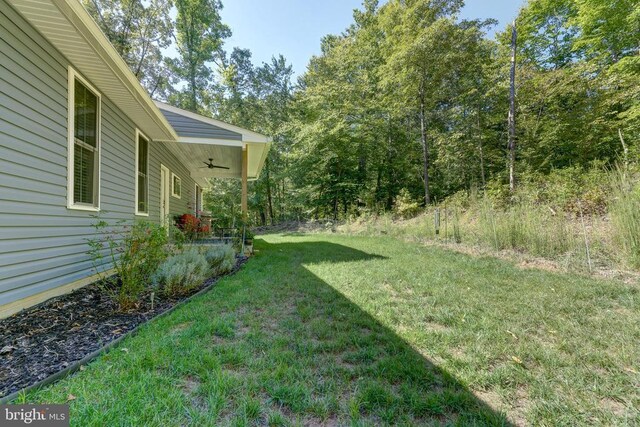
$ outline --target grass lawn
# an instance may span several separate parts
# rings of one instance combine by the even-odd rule
[[[476,258],[435,248],[415,246],[391,238],[293,234],[263,236],[255,241],[259,253],[237,274],[221,281],[212,291],[163,318],[146,325],[140,333],[73,376],[21,399],[28,402],[63,403],[70,395],[72,425],[311,425],[446,424],[469,425],[639,425],[640,400],[640,287],[613,282],[518,268],[508,262],[490,258]]]

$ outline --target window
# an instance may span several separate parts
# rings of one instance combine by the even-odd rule
[[[136,215],[149,216],[148,203],[148,168],[149,146],[149,140],[140,132],[136,130],[136,183]]]
[[[71,68],[69,68],[69,124],[68,195],[68,207],[73,209],[94,210],[99,210],[99,200],[100,136],[100,107],[101,101],[100,94],[83,79]]]
[[[181,178],[176,175],[172,173],[172,196],[177,198],[181,198]]]
[[[201,187],[197,184],[195,186],[195,214],[199,217],[202,211],[202,191]]]

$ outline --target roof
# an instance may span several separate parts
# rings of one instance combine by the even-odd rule
[[[198,120],[164,109],[160,108],[162,113],[174,129],[179,136],[189,137],[210,138],[216,138],[234,140],[242,140],[242,135],[236,132],[230,131],[221,127]]]
[[[248,179],[253,180],[258,178],[266,159],[271,143],[271,139],[264,135],[226,123],[222,121],[201,115],[156,101],[156,105],[174,127],[178,135],[178,144],[169,144],[170,150],[192,171],[191,176],[198,182],[204,183],[207,178],[240,178],[242,170],[242,149],[248,149]],[[228,167],[228,169],[208,169],[202,165],[209,159],[213,159],[214,164]]]
[[[264,143],[271,143],[270,138],[262,134],[255,132],[215,119],[172,106],[168,104],[157,101],[154,102],[160,110],[169,120],[173,120],[179,123],[181,131],[178,131],[179,140],[184,140],[190,138],[212,138],[207,133],[221,132],[216,139],[229,140],[240,140],[245,142]],[[223,135],[233,135],[233,137],[225,136]]]
[[[113,102],[134,121],[139,128],[152,139],[177,140],[177,134],[167,120],[160,112],[146,91],[93,19],[78,0],[8,0],[8,2],[67,58],[81,75],[91,82],[102,94]]]
[[[248,153],[248,179],[257,179],[264,164],[270,145],[270,139],[261,134],[159,102],[154,102],[79,0],[7,0],[17,11],[57,49],[64,55],[78,72],[125,113],[145,135],[153,140],[167,142],[169,148],[189,169],[193,177],[201,184],[206,185],[206,178],[218,176],[240,178],[242,150],[246,149]],[[202,163],[210,157],[228,163],[230,169],[202,169]]]

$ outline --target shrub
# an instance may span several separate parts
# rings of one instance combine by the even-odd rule
[[[396,197],[394,206],[393,210],[395,215],[400,218],[406,219],[411,218],[417,215],[420,208],[419,203],[412,198],[411,195],[407,189],[401,189],[397,197]]]
[[[229,272],[235,267],[235,252],[232,245],[217,245],[208,247],[202,252],[211,270],[214,275],[221,275]]]
[[[206,258],[194,247],[179,254],[170,257],[160,265],[152,277],[153,284],[163,293],[170,296],[177,296],[186,293],[199,285],[210,274],[210,268]]]
[[[100,220],[93,225],[96,231],[96,237],[87,241],[90,247],[88,252],[92,259],[96,272],[103,273],[110,267],[115,269],[116,275],[108,278],[102,277],[106,285],[104,289],[111,294],[121,309],[130,308],[136,304],[148,284],[148,279],[158,266],[166,257],[167,234],[165,229],[158,225],[142,221],[129,225],[120,220],[115,227],[110,227],[106,221]]]
[[[192,214],[183,214],[175,218],[175,222],[177,227],[183,234],[187,240],[192,241],[200,237],[210,233],[210,226],[206,223],[202,221],[197,217]]]

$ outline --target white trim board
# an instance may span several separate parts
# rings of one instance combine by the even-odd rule
[[[101,170],[102,148],[102,128],[101,124],[102,118],[102,97],[100,92],[71,66],[68,66],[68,98],[67,123],[68,127],[67,164],[67,208],[71,210],[78,210],[94,212],[100,212],[101,194]],[[90,205],[74,202],[75,179],[74,174],[75,167],[74,163],[75,157],[75,81],[78,81],[93,93],[97,97],[96,114],[96,155],[94,160],[97,171],[94,170],[94,191],[95,205]]]
[[[151,140],[137,128],[135,130],[135,153],[134,176],[134,190],[135,194],[134,205],[134,212],[136,216],[149,217],[149,186],[150,178],[149,161]],[[146,190],[147,201],[146,199],[147,211],[145,212],[138,211],[138,193],[139,189],[138,180],[139,178],[138,173],[139,151],[139,142],[140,136],[147,140],[146,182],[147,192]]]

